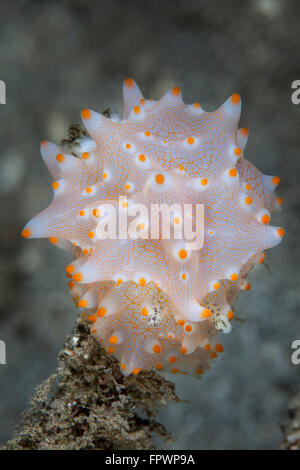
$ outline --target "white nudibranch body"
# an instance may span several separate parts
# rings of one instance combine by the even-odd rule
[[[69,150],[46,141],[41,142],[41,154],[52,176],[53,200],[49,207],[32,219],[24,228],[22,234],[26,238],[47,237],[54,244],[72,253],[75,260],[66,267],[71,294],[91,324],[91,332],[107,351],[119,360],[121,370],[125,375],[151,369],[161,372],[188,373],[200,376],[209,366],[210,361],[223,351],[219,336],[231,332],[231,323],[234,316],[232,306],[239,291],[251,288],[247,277],[254,264],[264,262],[264,251],[278,244],[284,235],[284,229],[270,226],[271,213],[279,208],[282,201],[274,192],[280,180],[277,176],[264,175],[243,156],[248,137],[248,128],[237,128],[241,110],[240,95],[234,94],[215,112],[205,112],[198,103],[187,105],[183,102],[180,88],[174,86],[158,101],[144,99],[138,86],[131,78],[124,81],[124,119],[109,118],[90,110],[82,110],[82,119],[89,136],[85,136]],[[100,231],[104,203],[118,207],[120,196],[126,196],[120,210],[128,212],[133,204],[142,204],[150,210],[152,204],[204,204],[204,243],[200,249],[189,250],[184,240],[145,237],[134,239],[103,238]],[[135,229],[147,234],[147,217],[143,213]],[[179,209],[171,218],[173,228],[183,224]]]

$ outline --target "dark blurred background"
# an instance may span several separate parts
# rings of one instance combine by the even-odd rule
[[[277,447],[281,440],[281,425],[286,417],[287,403],[300,385],[300,366],[291,364],[291,342],[300,338],[299,305],[299,199],[300,185],[299,180],[300,107],[291,103],[291,82],[300,78],[300,55],[299,36],[300,2],[295,0],[208,1],[201,0],[13,1],[0,1],[0,77],[7,85],[7,105],[0,105],[0,195],[1,199],[0,294],[0,338],[7,344],[7,365],[0,365],[0,442],[5,442],[12,434],[13,427],[37,385],[56,369],[56,357],[66,334],[70,332],[77,312],[68,292],[64,268],[71,258],[45,240],[25,240],[20,238],[20,230],[27,220],[46,206],[51,200],[50,178],[39,154],[39,143],[43,138],[58,142],[66,136],[69,125],[80,121],[80,109],[87,107],[100,111],[108,107],[115,111],[122,109],[121,87],[123,78],[131,75],[139,83],[146,97],[159,98],[170,86],[177,84],[182,87],[185,102],[199,101],[207,110],[216,109],[232,92],[240,92],[243,102],[241,124],[250,128],[250,137],[245,156],[267,174],[282,176],[279,193],[284,198],[283,211],[272,217],[272,224],[286,227],[287,235],[282,244],[270,251],[267,258],[271,274],[262,265],[251,274],[252,291],[241,294],[236,306],[237,317],[232,333],[224,338],[225,352],[201,381],[186,377],[177,377],[179,395],[190,402],[165,406],[160,418],[179,439],[172,445],[157,443],[162,448],[195,449],[268,449]]]

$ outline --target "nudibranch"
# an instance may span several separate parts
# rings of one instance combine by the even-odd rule
[[[52,176],[53,200],[49,207],[31,219],[21,233],[26,238],[48,237],[53,244],[70,252],[74,259],[66,268],[71,295],[91,324],[91,332],[107,351],[117,358],[125,375],[151,369],[166,372],[201,375],[223,349],[219,336],[230,331],[234,315],[232,306],[240,290],[251,289],[247,277],[254,264],[265,262],[265,250],[278,244],[284,236],[284,228],[269,225],[272,212],[279,209],[282,201],[275,191],[281,178],[263,174],[243,156],[248,137],[248,128],[237,128],[241,110],[241,97],[234,93],[217,111],[207,112],[198,103],[184,104],[179,86],[175,86],[158,101],[145,99],[134,80],[128,77],[123,84],[124,120],[85,109],[81,113],[86,132],[71,146],[41,141],[42,157]],[[119,205],[120,196],[124,197],[120,210],[128,211],[132,204],[142,204],[148,208],[153,204],[202,204],[204,208],[204,242],[201,249],[191,250],[184,236],[180,241],[172,234],[168,240],[161,237],[139,236],[125,239],[101,237],[98,229],[104,216],[102,204]],[[144,232],[148,221],[141,216],[136,232]],[[175,226],[183,221],[174,213],[171,222]]]

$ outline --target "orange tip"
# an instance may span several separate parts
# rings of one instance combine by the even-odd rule
[[[171,356],[170,358],[169,356],[169,362],[173,363],[177,361],[175,360],[177,360],[175,356]]]
[[[106,315],[107,311],[105,307],[100,307],[97,312],[97,315],[100,317],[102,317]]]
[[[141,310],[141,314],[144,316],[147,316],[148,315],[148,311],[144,306]]]
[[[238,104],[240,101],[240,95],[236,93],[232,95],[231,98],[231,102],[234,104]]]
[[[79,272],[73,275],[73,280],[76,282],[80,282],[82,279],[82,274]]]
[[[280,177],[276,176],[275,175],[272,179],[272,183],[275,185],[278,185],[280,181]]]
[[[134,368],[132,371],[132,372],[134,375],[138,375],[140,373],[141,369],[142,368]]]
[[[96,209],[93,209],[92,213],[94,217],[100,217],[101,213],[99,209],[95,208]]]
[[[95,322],[97,318],[96,314],[92,314],[94,315],[90,315],[88,318],[89,321],[93,323],[95,323]]]
[[[230,309],[227,313],[227,317],[230,322],[234,317],[234,314]]]
[[[112,344],[117,344],[118,340],[118,337],[116,335],[112,335],[109,339],[109,343]]]
[[[91,111],[88,109],[83,109],[81,112],[81,114],[82,118],[87,120],[91,118]]]
[[[283,237],[285,234],[285,230],[283,228],[279,228],[278,230],[277,228],[277,232],[280,237]]]
[[[215,350],[216,352],[221,353],[225,350],[224,349],[222,345],[223,344],[218,343],[217,345],[216,343]]]
[[[244,127],[240,129],[240,133],[245,137],[247,137],[249,133],[249,131],[247,127]]]
[[[88,302],[84,299],[82,299],[78,302],[77,306],[78,304],[78,307],[84,308],[88,306]]]
[[[187,251],[185,249],[181,249],[180,251],[179,249],[178,255],[180,259],[186,259],[188,254],[187,255]]]
[[[28,228],[26,228],[22,230],[21,235],[21,236],[25,238],[29,238],[30,237],[32,233],[30,229]]]
[[[134,80],[131,78],[129,77],[125,79],[124,84],[127,88],[133,88],[134,86]]]
[[[71,265],[68,265],[65,269],[67,273],[72,274],[74,272],[75,268],[74,266],[70,264]]]
[[[176,87],[173,87],[172,91],[172,95],[175,96],[179,96],[181,92],[181,90],[178,86],[174,86]]]
[[[280,205],[282,205],[283,201],[283,198],[279,197],[277,199],[277,203]]]
[[[62,162],[66,159],[65,158],[63,154],[59,153],[56,155],[56,160],[61,163]]]
[[[165,178],[162,174],[158,174],[155,176],[155,180],[157,184],[163,184],[165,179]]]
[[[261,222],[264,224],[268,224],[270,221],[270,216],[268,214],[264,214],[261,218]]]
[[[207,308],[205,308],[202,312],[202,317],[205,318],[209,318],[212,314],[211,310]]]

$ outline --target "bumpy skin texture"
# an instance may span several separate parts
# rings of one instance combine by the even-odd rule
[[[280,178],[264,175],[243,157],[243,153],[248,137],[248,128],[237,129],[241,108],[240,95],[234,94],[215,112],[205,112],[198,103],[187,105],[183,102],[180,89],[175,86],[158,101],[144,99],[139,88],[131,78],[124,81],[124,120],[118,121],[89,110],[82,110],[83,122],[90,136],[81,139],[71,153],[47,141],[41,143],[42,156],[53,178],[54,198],[49,207],[35,217],[27,224],[22,233],[25,238],[49,237],[51,242],[73,253],[75,260],[65,269],[72,279],[69,284],[72,296],[92,323],[91,331],[107,350],[118,358],[121,369],[125,375],[153,368],[161,372],[190,373],[199,376],[209,367],[209,362],[224,350],[218,336],[231,331],[232,305],[239,291],[251,288],[246,276],[257,262],[264,262],[264,251],[278,244],[284,235],[284,229],[269,225],[271,212],[280,208],[281,200],[274,192]],[[152,203],[204,204],[204,244],[200,250],[188,250],[185,239],[133,239],[122,240],[100,239],[97,226],[101,217],[101,203],[118,204],[121,195],[126,195],[129,203],[120,209],[127,211],[131,203],[143,203],[150,210]],[[138,228],[143,231],[149,220],[141,219]],[[172,224],[181,223],[173,217]]]

